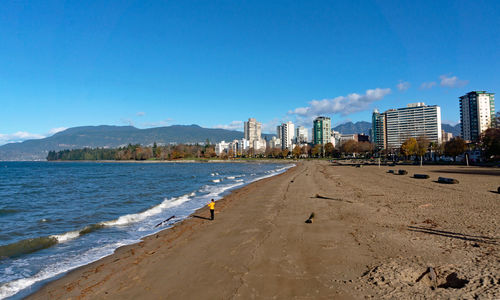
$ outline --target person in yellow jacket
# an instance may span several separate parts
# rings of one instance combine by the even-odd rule
[[[211,202],[208,203],[208,208],[209,206],[211,216],[211,220],[214,220],[214,218],[215,204],[214,199],[211,199]]]

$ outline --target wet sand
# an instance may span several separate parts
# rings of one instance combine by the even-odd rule
[[[208,209],[201,209],[192,217],[137,244],[120,248],[112,255],[71,272],[62,278],[50,283],[28,298],[37,299],[99,299],[103,298],[144,299],[303,299],[427,298],[469,298],[490,299],[500,298],[500,195],[496,191],[500,183],[500,169],[451,166],[407,166],[387,167],[367,166],[334,166],[324,161],[306,161],[280,175],[253,183],[234,192],[216,203],[216,219],[210,222]],[[438,176],[454,177],[460,184],[440,184],[436,182]],[[409,174],[400,176],[387,173],[388,169],[406,169]],[[430,174],[430,179],[411,179],[414,173]],[[304,222],[313,211],[315,215],[312,225]]]

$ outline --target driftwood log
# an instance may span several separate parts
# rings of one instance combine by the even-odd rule
[[[438,181],[439,183],[450,184],[457,184],[460,182],[457,180],[452,178],[440,177],[439,176]]]
[[[174,218],[175,218],[175,215],[172,216],[165,220],[159,223],[155,226],[155,228],[159,226],[164,224],[164,223],[169,221]]]
[[[429,175],[425,174],[414,174],[414,176],[412,177],[419,179],[428,179],[429,177]]]
[[[398,170],[398,175],[405,175],[409,173],[405,170]]]
[[[314,211],[305,222],[306,223],[313,223],[314,218],[315,216]]]

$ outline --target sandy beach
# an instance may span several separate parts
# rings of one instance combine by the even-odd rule
[[[269,299],[442,299],[455,298],[478,299],[500,299],[500,195],[496,192],[500,184],[500,169],[457,166],[361,166],[337,166],[325,161],[305,161],[283,174],[256,182],[235,191],[217,202],[215,220],[210,222],[208,209],[203,209],[173,227],[146,238],[140,243],[120,248],[112,255],[73,271],[61,278],[48,284],[28,298],[33,299]],[[460,184],[442,184],[435,182],[439,176],[456,178]],[[409,175],[394,175],[386,172],[390,169],[406,169]],[[430,179],[417,179],[410,177],[415,173],[429,174]],[[315,216],[312,224],[304,223],[313,211]]]

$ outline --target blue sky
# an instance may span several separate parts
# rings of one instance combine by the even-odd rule
[[[334,124],[350,121],[370,120],[373,108],[385,109],[403,107],[414,101],[442,107],[442,119],[449,123],[459,122],[458,97],[472,90],[498,91],[500,83],[500,1],[170,1],[3,1],[0,9],[0,144],[47,136],[63,128],[91,125],[132,125],[142,128],[180,124],[186,124],[242,130],[241,121],[255,116],[269,132],[278,122],[288,120],[307,125],[314,116],[319,114],[331,116]]]

